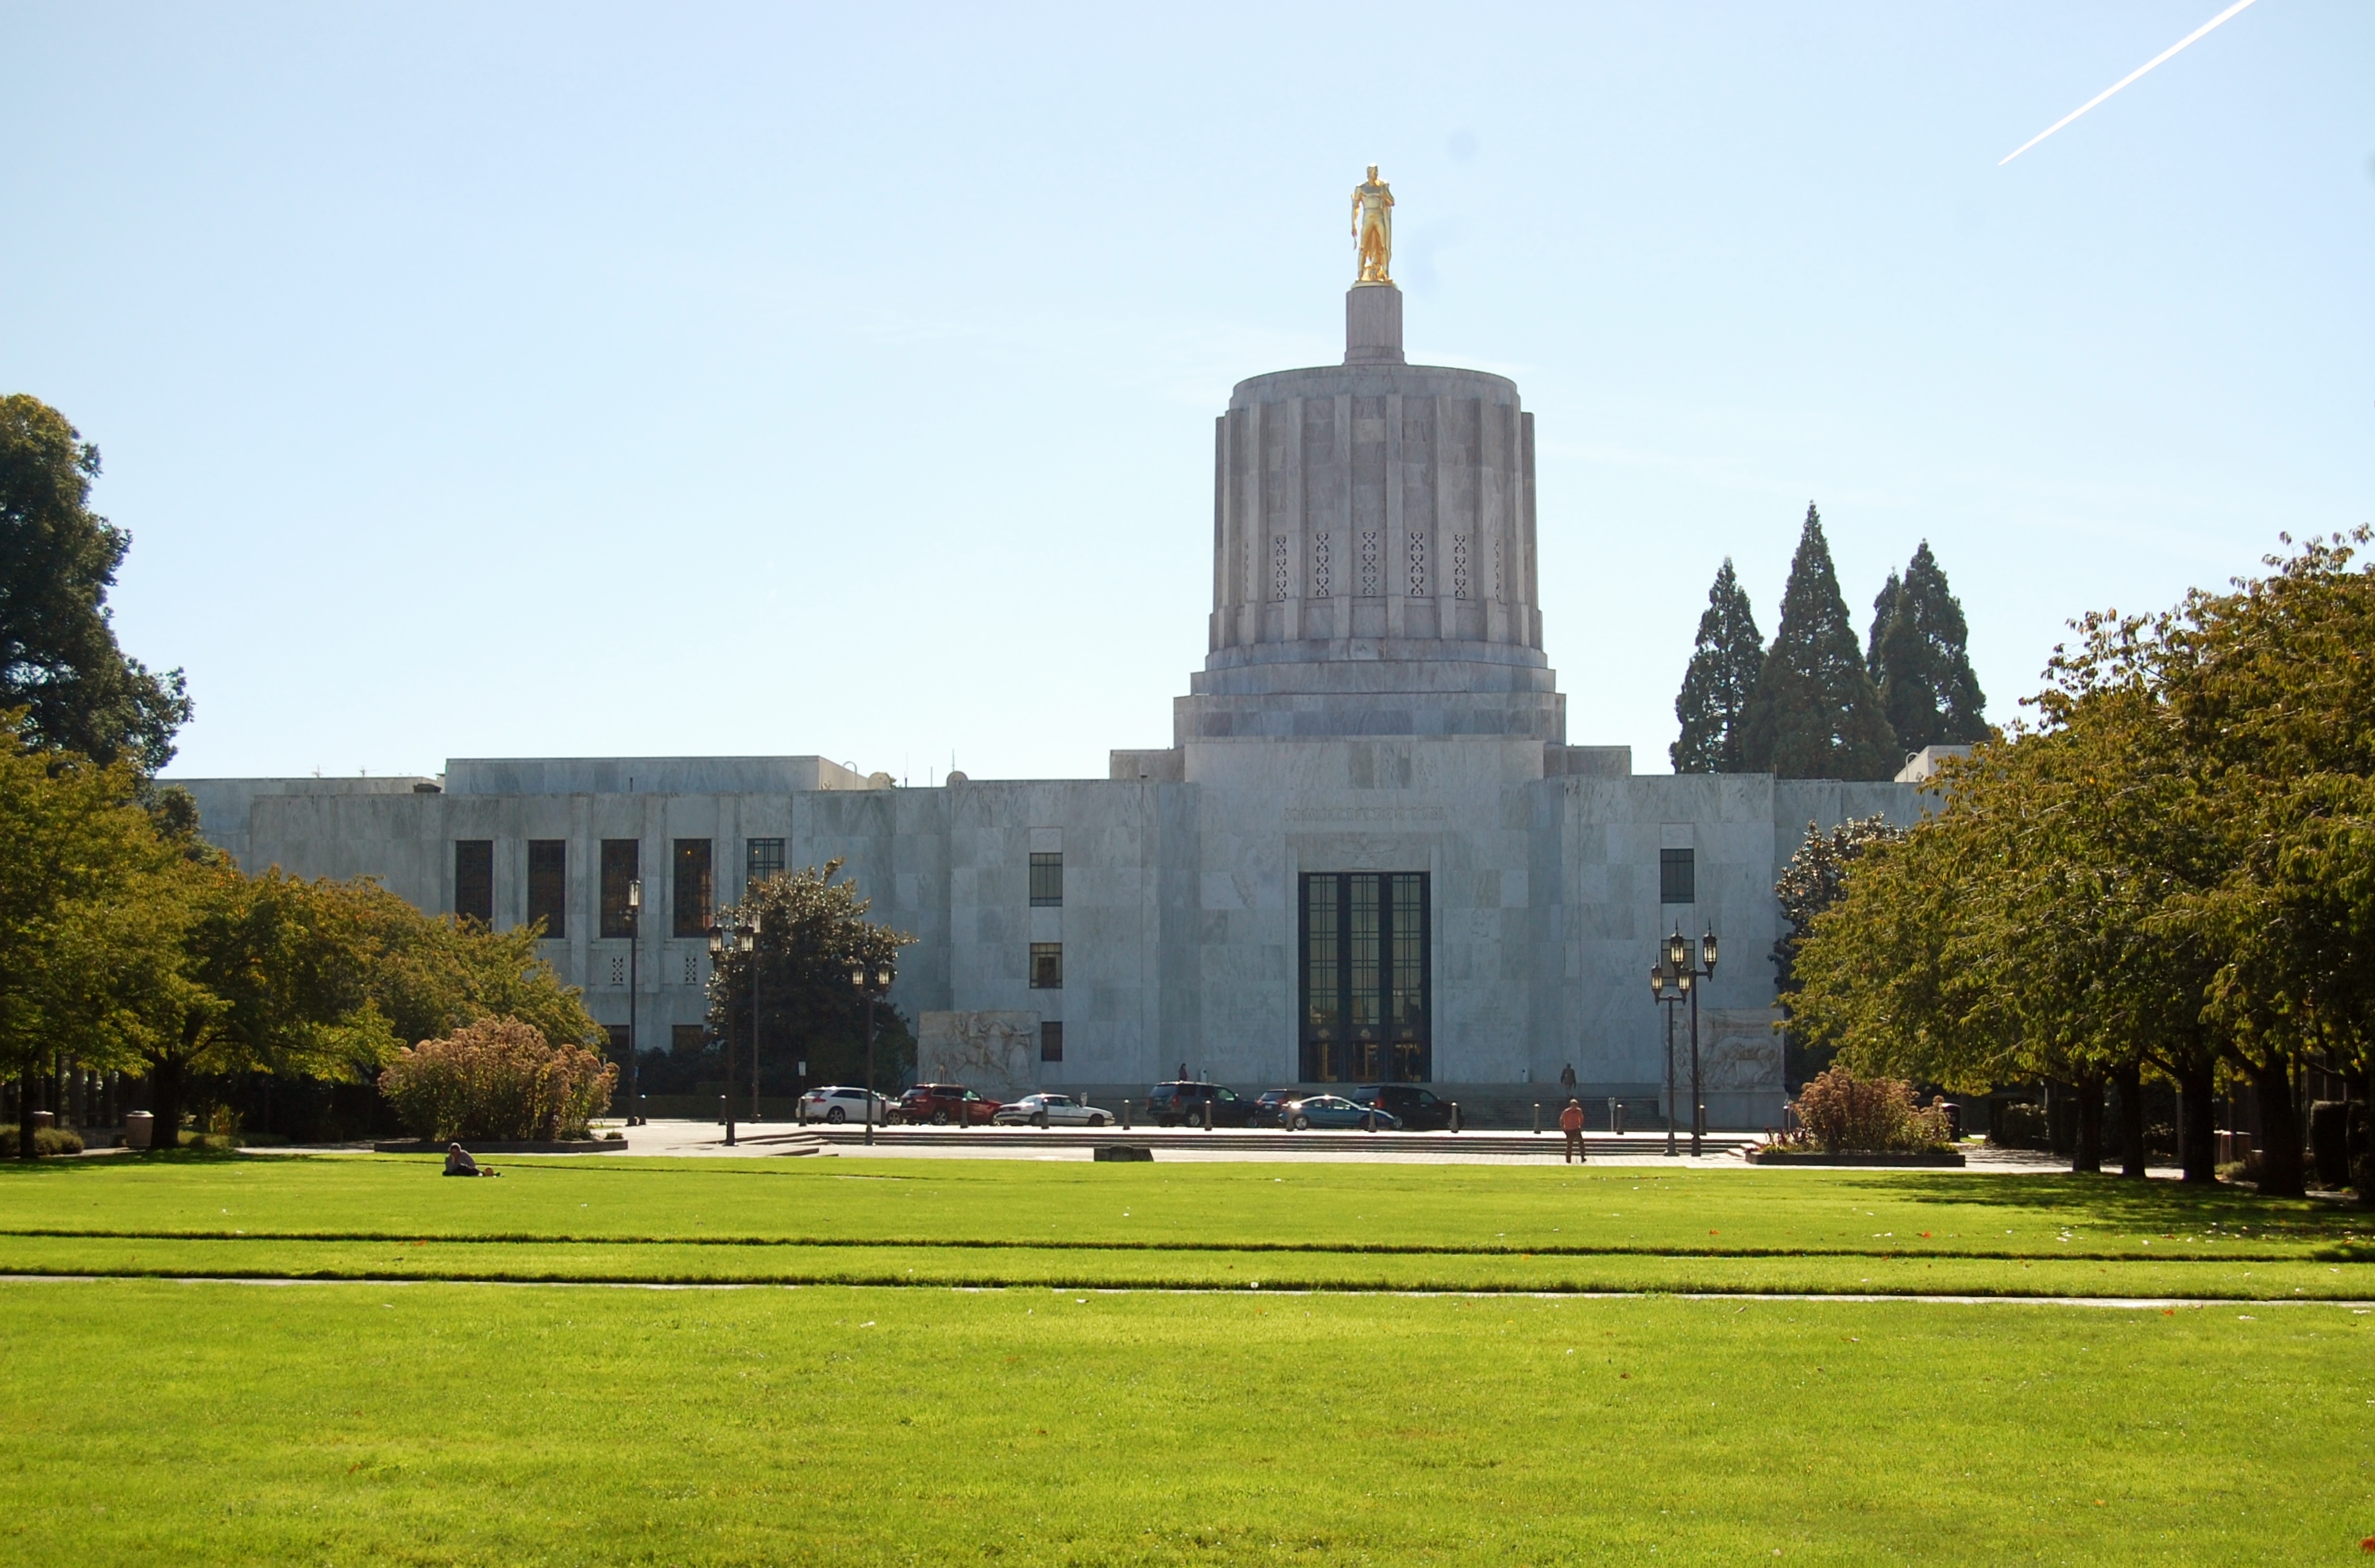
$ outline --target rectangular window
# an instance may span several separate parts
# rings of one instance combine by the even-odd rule
[[[1033,943],[1029,945],[1030,985],[1033,989],[1062,989],[1062,945],[1058,943]]]
[[[1064,1060],[1063,1048],[1064,1025],[1059,1021],[1043,1021],[1040,1027],[1040,1060],[1044,1063],[1060,1063]]]
[[[746,890],[776,876],[782,875],[786,868],[786,841],[781,838],[754,838],[746,840]]]
[[[531,925],[540,920],[544,923],[543,939],[555,940],[566,938],[566,840],[533,840],[528,842],[527,892],[526,919]]]
[[[604,938],[628,937],[633,934],[633,918],[629,902],[629,888],[639,877],[640,844],[638,840],[601,840],[598,935]]]
[[[1352,1081],[1425,1082],[1432,1079],[1429,876],[1424,873],[1367,873],[1307,874],[1301,878],[1298,946],[1301,999],[1300,1079],[1316,1083]]]
[[[605,1025],[605,1030],[608,1039],[608,1060],[623,1067],[632,1059],[632,1027],[627,1025]],[[620,1087],[623,1088],[623,1073]]]
[[[670,1043],[672,1055],[680,1058],[699,1056],[709,1044],[706,1026],[696,1024],[677,1024],[670,1027]]]
[[[1660,903],[1671,904],[1689,904],[1695,902],[1695,851],[1690,848],[1666,848],[1660,850]]]
[[[679,839],[674,841],[672,933],[676,937],[698,937],[707,934],[713,919],[712,841],[707,839]]]
[[[493,841],[481,839],[455,841],[455,914],[491,927],[493,920]]]
[[[1032,852],[1029,856],[1029,901],[1032,907],[1061,907],[1063,901],[1063,864],[1061,852]]]

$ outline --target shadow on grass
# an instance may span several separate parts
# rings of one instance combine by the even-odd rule
[[[2026,1211],[2063,1221],[2112,1226],[2156,1235],[2210,1227],[2249,1229],[2258,1233],[2277,1232],[2309,1238],[2341,1238],[2346,1232],[2363,1234],[2375,1225],[2375,1213],[2330,1199],[2269,1198],[2224,1184],[2212,1186],[2067,1173],[1930,1177],[1909,1173],[1859,1178],[1859,1186],[1873,1195],[1908,1203]]]

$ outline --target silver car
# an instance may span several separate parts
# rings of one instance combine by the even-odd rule
[[[812,1089],[803,1095],[799,1102],[801,1121],[810,1123],[821,1122],[834,1125],[865,1121],[867,1094],[861,1087],[828,1086]],[[876,1126],[887,1125],[893,1102],[878,1092],[874,1097],[875,1107],[873,1120]]]
[[[1028,1125],[1044,1127],[1054,1126],[1103,1127],[1114,1125],[1115,1115],[1063,1093],[1044,1092],[1031,1094],[1001,1106],[992,1116],[996,1125]]]

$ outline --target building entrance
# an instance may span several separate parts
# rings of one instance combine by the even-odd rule
[[[1301,1013],[1299,1073],[1304,1083],[1425,1082],[1431,1079],[1431,948],[1429,878],[1427,873],[1306,873],[1300,878],[1299,959]]]

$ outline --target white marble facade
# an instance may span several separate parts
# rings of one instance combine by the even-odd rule
[[[1771,1008],[1776,877],[1810,821],[1919,811],[1913,785],[1632,774],[1624,748],[1570,747],[1535,603],[1532,422],[1505,378],[1401,363],[1399,307],[1369,310],[1354,291],[1348,363],[1241,383],[1217,429],[1213,608],[1206,665],[1176,704],[1173,748],[1115,752],[1108,780],[951,782],[918,790],[811,758],[454,760],[440,780],[191,780],[206,832],[253,867],[273,863],[303,875],[374,875],[427,911],[454,909],[456,840],[492,841],[495,920],[526,920],[528,842],[564,843],[566,932],[548,948],[603,1021],[628,1021],[626,940],[597,934],[600,843],[635,839],[646,893],[637,1016],[645,1044],[703,1019],[705,945],[678,929],[669,859],[678,840],[710,842],[715,902],[740,895],[749,840],[782,840],[788,867],[842,858],[880,918],[915,935],[892,998],[918,1026],[923,1063],[969,1070],[998,1091],[1042,1083],[1105,1097],[1139,1094],[1182,1065],[1249,1091],[1299,1081],[1302,1032],[1297,891],[1306,872],[1426,873],[1428,1076],[1440,1091],[1513,1114],[1572,1064],[1589,1095],[1654,1096],[1663,1077],[1664,1020],[1645,982],[1660,935],[1717,929],[1725,957],[1701,999],[1700,1052],[1712,1126],[1757,1126],[1778,1120],[1782,1082]],[[1032,855],[1061,855],[1061,906],[1034,907]],[[1661,902],[1661,855],[1691,851],[1692,902]],[[1032,985],[1033,944],[1060,944],[1061,986]],[[1034,1031],[1061,1021],[1063,1060],[1040,1063]]]

